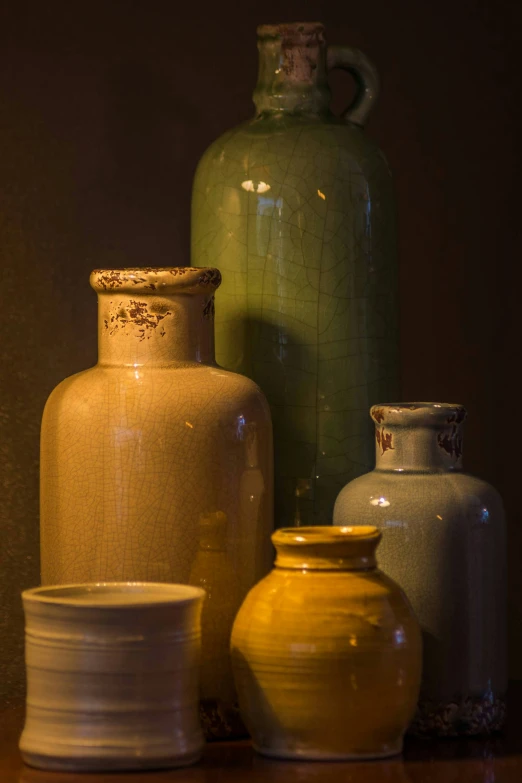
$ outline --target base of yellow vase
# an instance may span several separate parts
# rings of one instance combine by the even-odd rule
[[[317,761],[350,761],[373,760],[384,759],[402,754],[402,741],[394,745],[388,747],[384,750],[372,752],[356,752],[338,753],[315,749],[299,749],[295,750],[287,749],[276,749],[259,746],[254,743],[253,746],[256,752],[267,757],[288,760]]]

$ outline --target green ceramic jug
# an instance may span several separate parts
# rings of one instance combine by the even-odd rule
[[[374,67],[360,51],[344,46],[326,46],[321,23],[265,25],[258,28],[259,76],[254,95],[255,117],[220,137],[205,151],[195,174],[192,207],[192,265],[220,267],[224,281],[216,300],[216,351],[218,364],[251,377],[261,386],[271,405],[275,442],[275,520],[277,526],[330,524],[336,495],[347,482],[372,468],[373,435],[367,421],[367,408],[383,399],[395,399],[397,379],[397,273],[394,199],[390,171],[381,150],[364,133],[363,126],[377,96],[380,84]],[[340,118],[331,114],[327,73],[334,68],[348,70],[358,84],[355,98]]]

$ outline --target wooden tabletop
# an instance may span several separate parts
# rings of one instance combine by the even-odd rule
[[[522,783],[522,683],[514,683],[509,695],[509,725],[505,736],[481,740],[407,740],[403,757],[384,761],[343,763],[295,762],[278,762],[262,758],[253,752],[248,741],[207,744],[203,760],[193,767],[177,770],[139,773],[82,774],[45,772],[26,767],[20,757],[17,745],[23,722],[23,709],[10,707],[0,714],[0,783],[124,783],[286,783]]]

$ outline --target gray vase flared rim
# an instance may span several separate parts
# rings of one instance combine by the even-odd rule
[[[373,405],[370,410],[370,416],[377,425],[385,424],[390,425],[406,426],[427,425],[437,426],[449,424],[461,424],[467,416],[467,411],[462,405],[455,403],[423,402],[399,402],[395,403],[382,403]]]
[[[23,604],[47,604],[56,606],[108,610],[121,610],[170,605],[175,606],[202,600],[206,592],[201,588],[189,585],[149,582],[94,582],[92,583],[77,583],[39,587],[26,590],[22,593]]]

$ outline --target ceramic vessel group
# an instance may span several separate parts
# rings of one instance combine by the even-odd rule
[[[307,760],[374,759],[401,753],[405,731],[447,735],[489,733],[502,727],[505,707],[505,527],[501,500],[491,486],[461,471],[463,407],[440,403],[373,403],[394,398],[397,384],[397,281],[394,208],[390,171],[381,152],[362,130],[380,88],[374,67],[358,49],[326,46],[322,24],[263,25],[258,32],[260,60],[255,117],[214,142],[201,159],[195,176],[192,207],[192,267],[95,270],[90,281],[98,296],[98,365],[64,380],[51,394],[43,415],[41,439],[41,555],[43,588],[25,592],[28,712],[20,749],[28,763],[50,769],[107,770],[184,765],[200,758],[204,732],[208,739],[239,735],[248,729],[257,751],[269,756]],[[339,119],[330,113],[327,75],[334,67],[350,71],[357,83],[355,99]],[[367,411],[371,407],[378,460],[370,473],[374,439]]]

